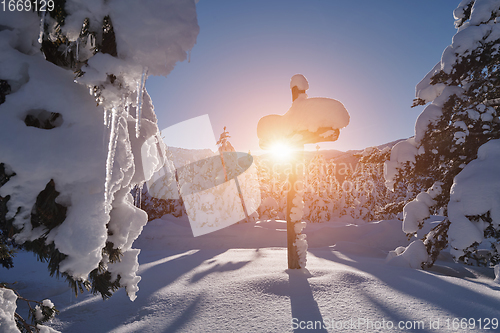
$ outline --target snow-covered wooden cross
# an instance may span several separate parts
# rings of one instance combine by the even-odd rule
[[[261,149],[267,150],[277,143],[282,143],[293,147],[298,151],[292,163],[292,171],[288,178],[289,188],[287,196],[287,210],[286,214],[287,226],[288,269],[297,269],[305,267],[307,246],[306,235],[301,233],[306,223],[301,221],[303,206],[303,184],[301,180],[304,171],[297,172],[297,162],[302,157],[303,145],[307,144],[337,140],[341,129],[348,125],[350,118],[349,114],[343,104],[336,100],[328,98],[309,98],[305,92],[310,87],[304,75],[298,74],[291,78],[290,87],[292,91],[292,107],[283,115],[269,115],[260,119],[257,128],[257,132]]]

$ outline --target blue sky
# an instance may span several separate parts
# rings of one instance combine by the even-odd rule
[[[200,32],[189,62],[178,63],[175,69],[166,77],[150,77],[147,82],[147,88],[153,100],[160,130],[191,118],[208,114],[217,139],[225,125],[231,136],[230,141],[238,151],[259,151],[256,129],[259,118],[269,114],[283,114],[291,107],[290,79],[295,73],[303,74],[309,81],[308,97],[328,97],[340,100],[351,114],[350,125],[342,130],[338,141],[320,144],[322,149],[360,149],[412,136],[416,118],[423,108],[410,108],[414,96],[415,86],[439,60],[445,47],[449,45],[455,32],[452,13],[459,0],[391,0],[377,1],[353,0],[347,1],[325,0],[202,0],[196,5]],[[196,139],[197,132],[188,134]]]

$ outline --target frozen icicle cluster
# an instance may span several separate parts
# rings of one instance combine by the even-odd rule
[[[93,0],[84,2],[68,0],[64,2],[64,25],[50,13],[39,18],[35,12],[0,12],[0,80],[6,81],[9,87],[4,103],[0,104],[0,162],[13,175],[6,184],[0,187],[0,197],[8,197],[6,220],[13,219],[14,239],[20,244],[39,239],[47,246],[52,244],[63,257],[57,270],[81,282],[88,281],[90,272],[111,273],[111,283],[119,282],[118,287],[125,287],[130,297],[134,299],[140,277],[136,276],[138,250],[131,248],[147,221],[146,213],[136,208],[130,191],[136,185],[148,180],[165,162],[156,152],[158,148],[153,138],[160,138],[153,106],[144,86],[148,75],[167,75],[178,61],[186,60],[187,51],[193,47],[199,30],[194,2],[189,0],[155,0],[144,3],[130,0],[116,1]],[[33,217],[40,205],[38,197],[45,194],[52,191],[61,216],[41,222]],[[149,154],[148,163],[143,163],[143,152]]]
[[[110,114],[109,130],[109,134],[108,147],[106,161],[106,173],[104,199],[107,214],[111,209],[111,188],[110,190],[111,182],[111,178],[113,174],[114,159],[115,155],[118,138],[118,121],[121,116],[121,109],[112,108],[109,112],[104,109],[105,115]]]
[[[141,125],[142,113],[142,108],[144,92],[146,79],[147,77],[148,69],[144,67],[141,77],[140,81],[137,84],[137,88],[136,92],[137,96],[136,109],[136,138],[139,138],[140,134]]]
[[[46,11],[45,11],[41,13],[40,18],[40,24],[39,35],[38,42],[42,44],[44,32],[44,27],[45,21]]]

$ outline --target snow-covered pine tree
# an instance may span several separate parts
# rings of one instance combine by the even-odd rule
[[[221,219],[225,218],[228,215],[222,213],[226,211],[221,207],[221,200],[217,200],[218,196],[222,196],[223,190],[216,188],[225,182],[224,173],[221,160],[219,156],[215,155],[189,164],[177,170],[181,195],[185,199],[184,203],[191,222],[196,221],[200,227],[209,226],[213,227],[219,223]]]
[[[451,200],[459,185],[458,181],[463,179],[460,175],[472,161],[478,158],[478,149],[488,141],[500,138],[500,123],[499,119],[500,93],[499,75],[500,63],[500,25],[497,20],[500,15],[500,1],[463,0],[454,12],[457,31],[450,46],[446,48],[439,63],[432,69],[416,87],[416,99],[413,105],[424,105],[431,102],[418,117],[415,128],[415,137],[396,145],[393,149],[390,160],[386,164],[386,178],[390,186],[403,182],[403,179],[412,186],[412,191],[429,189],[425,192],[420,192],[415,199],[404,206],[403,232],[414,234],[423,224],[430,214],[438,212],[446,217],[423,240],[428,253],[428,259],[421,264],[423,268],[432,266],[441,249],[450,244],[456,260],[468,263],[475,261],[483,264],[496,262],[498,257],[498,221],[491,218],[490,208],[470,210],[465,215],[450,211],[451,203],[460,200],[456,196]],[[477,250],[480,242],[485,238],[494,239],[491,252],[487,257],[481,258]],[[479,232],[481,236],[475,237],[471,244],[466,245],[458,240],[462,238],[460,228],[468,233]],[[477,180],[485,175],[475,175]]]
[[[363,188],[363,184],[357,183],[354,177],[355,170],[347,169],[345,172],[345,177],[342,183],[341,188],[341,194],[339,210],[339,216],[348,216],[354,219],[361,219],[362,201],[360,201],[360,192]],[[362,197],[361,200],[365,200]]]
[[[253,159],[249,152],[247,155],[237,153],[229,141],[230,136],[224,125],[223,132],[216,144],[219,146],[219,152],[223,166],[225,179],[227,181],[233,179],[236,184],[246,222],[253,222],[258,219],[258,213],[256,209],[254,212],[249,212],[249,209],[260,205],[260,190],[256,167],[252,165]],[[243,191],[245,191],[249,194],[247,198],[248,202],[245,202],[243,195]],[[254,168],[250,171],[246,172],[249,168]],[[258,198],[259,202],[253,202]],[[251,205],[251,207],[247,207],[247,203]],[[255,194],[250,195],[251,191]]]
[[[241,174],[243,170],[239,163],[246,164],[244,160],[248,156],[240,156],[234,151],[223,152],[222,149],[234,149],[227,140],[229,136],[225,129],[218,143],[221,148],[220,154],[213,155],[209,157],[195,161],[177,169],[180,192],[195,236],[220,229],[245,218],[244,211],[235,178]],[[258,183],[255,179],[256,189],[258,193]],[[254,210],[252,201],[252,212]]]
[[[253,158],[257,171],[259,187],[260,187],[260,195],[262,199],[261,205],[259,206],[258,213],[262,219],[278,219],[279,205],[278,203],[280,199],[275,190],[276,184],[274,183],[275,179],[273,175],[273,171],[272,164],[267,157],[257,156]]]
[[[146,212],[148,216],[148,222],[162,217],[164,215],[169,213],[173,213],[174,209],[171,201],[159,198],[149,195],[148,188],[145,183],[142,188],[142,189],[138,187],[133,189],[132,194],[135,198],[137,195],[136,191],[141,191],[141,195],[139,197],[140,201],[140,205],[138,207]],[[135,204],[137,205],[137,200]]]
[[[318,216],[319,214],[318,210],[322,209],[323,200],[319,201],[320,198],[319,187],[321,181],[320,176],[321,171],[324,170],[324,163],[322,166],[323,168],[319,165],[318,160],[320,159],[320,155],[318,154],[311,159],[310,159],[305,172],[304,179],[304,212],[303,219],[312,222],[318,222]]]
[[[140,206],[137,206],[148,214],[148,221],[160,218],[166,214],[171,214],[176,217],[179,217],[186,214],[185,208],[179,192],[177,176],[177,172],[173,163],[174,159],[171,149],[165,146],[163,150],[166,157],[166,162],[162,170],[161,170],[154,175],[152,179],[143,185],[142,190],[142,194],[139,196],[140,200]],[[137,198],[137,193],[133,193],[139,189],[139,187],[133,189],[132,192],[133,196]]]
[[[285,219],[286,209],[287,176],[285,173],[286,164],[283,164],[273,159],[268,157],[268,155],[260,156],[255,158],[259,182],[261,190],[261,197],[263,201],[267,198],[272,198],[276,205],[272,204],[275,215],[274,218]],[[272,200],[267,202],[271,204]]]
[[[11,223],[7,223],[6,218],[7,208],[6,204],[9,198],[0,196],[0,265],[3,267],[8,269],[13,267],[13,258],[15,254],[16,249],[21,247],[11,239],[12,235],[12,230],[7,226]],[[0,187],[6,183],[14,174],[6,170],[4,163],[0,163]],[[2,101],[0,98],[0,105]]]
[[[248,215],[247,222],[254,222],[260,219],[260,213],[259,208],[262,202],[262,199],[260,191],[260,184],[257,167],[254,156],[252,156],[250,149],[247,154],[238,158],[238,163],[244,172],[240,178],[238,186],[240,186],[240,191],[242,198],[242,205],[244,205]]]
[[[225,180],[231,179],[238,175],[240,168],[238,167],[237,158],[236,154],[223,154],[228,153],[235,152],[234,148],[229,141],[230,136],[228,131],[226,131],[226,126],[224,126],[223,131],[220,136],[219,140],[217,142],[218,150],[221,157],[222,164]]]
[[[148,75],[168,75],[177,61],[186,60],[188,50],[193,47],[198,31],[195,3],[191,1],[152,1],[147,4],[129,0],[110,2],[102,0],[89,2],[54,0],[54,10],[45,12],[20,11],[0,12],[0,152],[1,178],[0,189],[0,226],[3,257],[11,239],[47,262],[50,274],[65,277],[77,293],[85,287],[108,298],[118,287],[125,287],[130,298],[134,299],[140,277],[136,276],[138,250],[130,248],[147,220],[146,213],[134,207],[130,190],[136,184],[142,184],[162,163],[160,156],[155,155],[155,143],[149,144],[146,140],[160,137],[151,101],[143,86]],[[142,147],[149,153],[141,157]],[[151,25],[141,24],[147,19]]]
[[[59,312],[48,298],[41,301],[31,300],[23,297],[14,289],[6,283],[0,283],[0,300],[2,300],[2,317],[0,321],[2,332],[11,333],[16,332],[27,333],[38,332],[56,333],[60,332],[42,324],[52,320]],[[29,318],[27,322],[19,313],[16,312],[16,300],[20,300],[26,303],[29,309],[27,318]]]
[[[185,208],[181,198],[177,199],[170,199],[156,198],[155,196],[151,196],[146,185],[145,184],[142,191],[141,200],[141,204],[140,208],[145,211],[148,215],[148,221],[160,218],[167,214],[171,214],[175,217],[180,217],[186,214]]]
[[[376,147],[370,147],[358,154],[359,160],[356,168],[353,173],[349,173],[345,180],[343,188],[346,192],[346,202],[350,203],[351,207],[345,208],[353,218],[369,221],[385,218],[394,218],[393,214],[388,213],[384,213],[384,208],[394,200],[394,194],[386,188],[383,167],[385,161],[389,158],[390,152],[390,148],[385,148],[382,150]]]
[[[268,198],[272,198],[271,189],[271,169],[268,165],[267,161],[262,159],[259,155],[254,158],[254,162],[256,165],[259,181],[260,190],[262,201],[263,202]],[[273,218],[266,213],[267,218]],[[263,210],[259,211],[262,215]],[[259,209],[263,208],[261,206]],[[277,202],[276,207],[277,209]],[[275,202],[274,198],[273,199]]]
[[[320,222],[329,221],[332,217],[338,203],[336,196],[339,192],[339,185],[334,176],[332,170],[332,164],[329,164],[321,153],[317,152],[317,154],[311,159],[307,165],[304,180],[305,187],[304,190],[304,219],[313,222]]]
[[[287,199],[286,193],[287,195],[289,188],[286,174],[281,169],[281,172],[273,172],[272,184],[273,194],[276,201],[278,205],[277,211],[277,215],[279,219],[284,220],[286,219]]]
[[[331,204],[329,208],[331,212],[331,218],[337,218],[341,216],[341,211],[344,203],[343,198],[343,193],[341,185],[338,180],[336,176],[336,165],[332,159],[327,162],[326,167],[326,181],[328,197]]]
[[[226,126],[224,126],[223,131],[221,134],[219,139],[216,144],[218,145],[220,153],[221,152],[234,152],[235,150],[234,148],[229,141],[230,136],[228,131],[226,130]]]

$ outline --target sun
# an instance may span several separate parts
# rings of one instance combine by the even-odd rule
[[[283,142],[277,142],[271,145],[270,152],[274,158],[281,160],[286,160],[290,158],[292,154],[293,150],[289,145]]]

